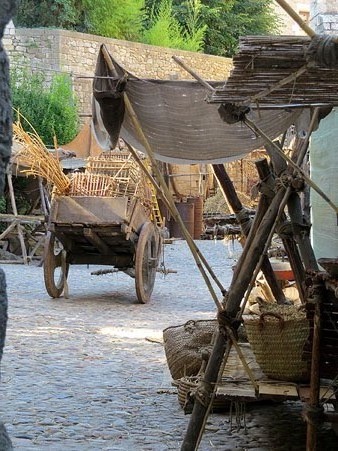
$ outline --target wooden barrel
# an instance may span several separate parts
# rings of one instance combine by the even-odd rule
[[[175,204],[185,226],[192,237],[194,236],[194,203],[188,202],[179,202]],[[180,226],[171,218],[170,225],[170,236],[176,238],[183,238],[183,235]]]

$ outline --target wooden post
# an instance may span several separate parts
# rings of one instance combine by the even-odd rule
[[[303,231],[299,230],[303,224],[305,225],[304,217],[298,193],[294,192],[290,195],[288,202],[288,212],[290,216],[291,221],[293,230],[293,236],[295,240],[298,245],[300,254],[301,256],[306,270],[313,270],[318,271],[318,266],[317,261],[315,257],[313,249],[310,242],[309,231]]]
[[[7,174],[7,179],[9,190],[11,202],[12,209],[15,216],[19,215],[18,214],[15,198],[12,180],[12,173],[10,169]],[[18,235],[20,243],[24,264],[28,264],[27,252],[25,244],[24,237],[21,224],[18,222],[16,228],[17,226]]]
[[[286,189],[282,186],[275,196],[257,229],[257,233],[249,245],[245,244],[243,251],[235,270],[229,290],[226,297],[224,315],[225,320],[230,323],[235,320],[239,310],[241,301],[251,279],[279,210],[280,205],[284,197]],[[206,399],[210,398],[217,382],[220,369],[227,343],[226,337],[221,332],[217,336],[206,370],[203,381],[203,391]],[[208,406],[197,397],[196,397],[193,410],[182,446],[180,451],[193,451],[197,449],[205,417],[208,411]]]
[[[234,212],[241,227],[243,235],[247,237],[252,225],[252,221],[248,213],[243,214],[243,205],[238,197],[233,184],[223,164],[214,164],[212,166],[216,177],[223,191],[227,198],[230,205]],[[268,257],[265,255],[262,265],[262,271],[269,286],[278,304],[282,304],[286,302],[285,296],[281,287],[277,280]],[[260,204],[260,208],[262,208],[263,204]],[[258,217],[262,216],[259,212]],[[265,208],[263,214],[264,214],[266,210]]]
[[[313,290],[312,302],[314,303],[315,309],[313,323],[313,335],[312,350],[311,367],[310,390],[310,398],[308,406],[308,410],[314,409],[315,411],[319,408],[320,385],[320,345],[321,323],[321,300],[323,287],[321,283],[317,281],[312,288]],[[307,426],[306,451],[315,451],[317,443],[317,428],[315,422],[311,417],[306,416]]]

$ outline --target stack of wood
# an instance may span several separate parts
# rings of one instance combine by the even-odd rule
[[[209,103],[232,103],[250,105],[259,104],[260,107],[276,105],[281,106],[319,104],[338,105],[338,66],[326,67],[316,62],[309,50],[312,41],[309,37],[291,36],[247,36],[240,39],[239,51],[233,60],[234,68],[224,87],[216,90],[209,97]]]

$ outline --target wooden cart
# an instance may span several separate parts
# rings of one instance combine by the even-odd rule
[[[160,228],[154,224],[139,198],[127,196],[111,197],[76,196],[55,196],[52,201],[44,257],[44,277],[46,289],[49,295],[54,298],[59,298],[67,286],[67,277],[70,264],[108,265],[125,272],[135,279],[136,296],[141,304],[149,301],[153,290],[161,246]]]

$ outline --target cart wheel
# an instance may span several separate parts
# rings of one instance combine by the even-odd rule
[[[63,248],[62,244],[56,238],[53,232],[47,232],[44,253],[44,276],[45,286],[48,293],[52,298],[59,298],[64,290],[69,269],[69,264],[66,260],[66,252]]]
[[[140,303],[147,303],[150,299],[153,290],[159,258],[159,253],[160,239],[156,234],[154,225],[150,222],[146,222],[142,227],[136,249],[135,266],[135,283],[137,298]]]

